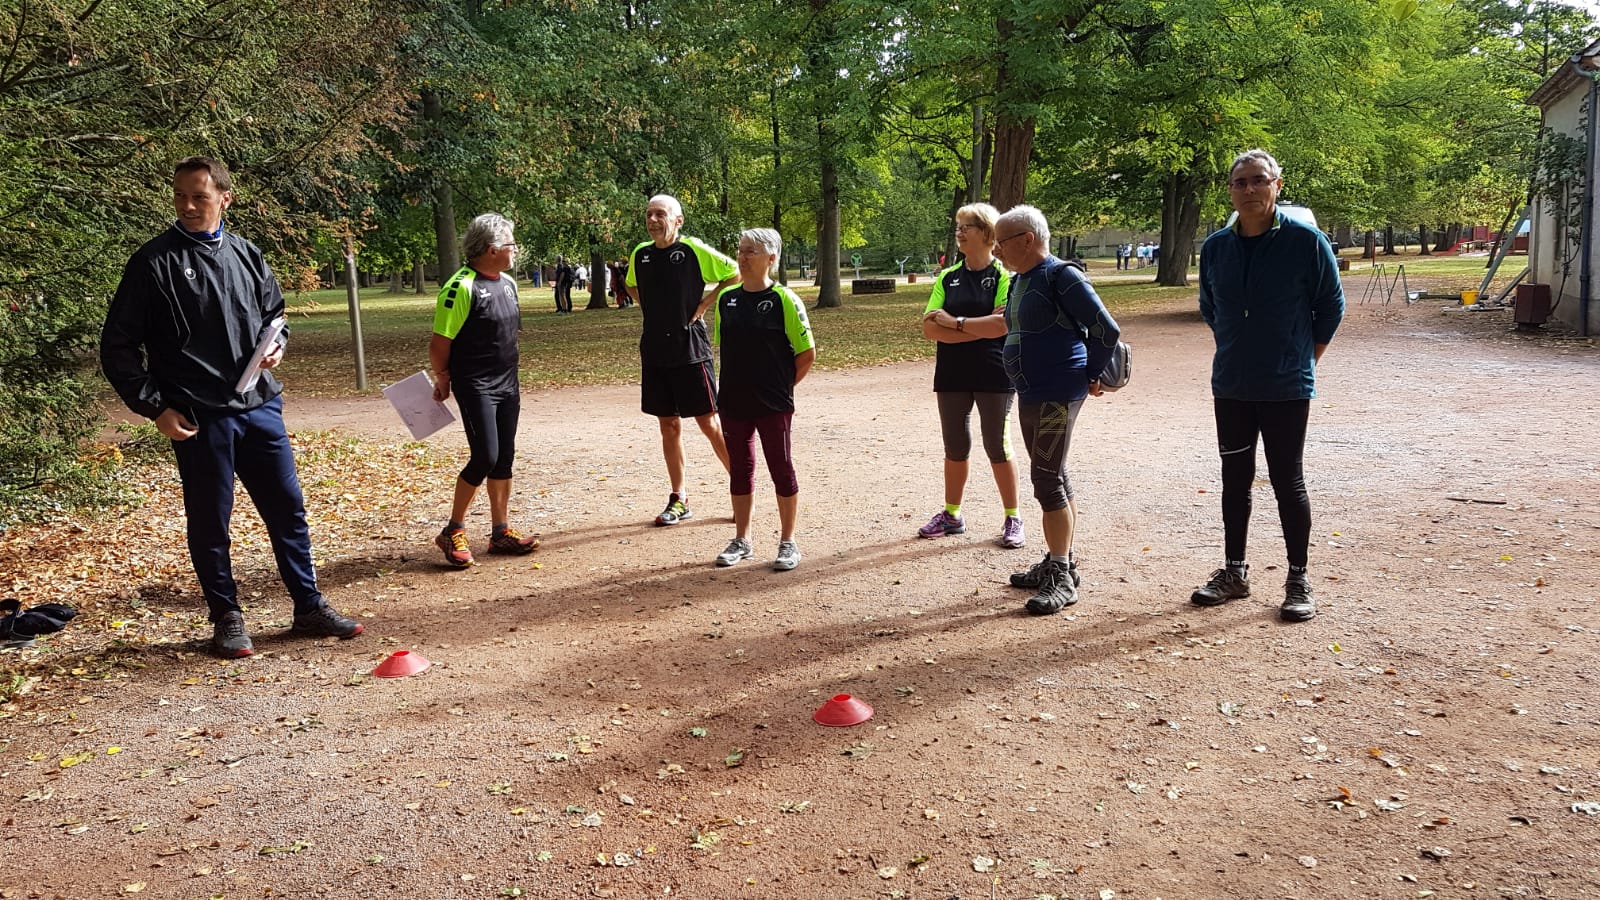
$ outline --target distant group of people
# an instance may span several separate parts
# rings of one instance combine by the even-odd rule
[[[572,292],[574,288],[581,291],[589,288],[590,270],[584,264],[568,262],[563,255],[557,255],[550,282],[554,296],[557,314],[568,314],[573,311]],[[613,298],[616,308],[626,308],[634,305],[624,286],[629,265],[626,259],[606,263],[600,270],[596,282],[599,286],[602,294]],[[534,285],[538,284],[536,268]]]
[[[1160,248],[1158,244],[1146,241],[1136,244],[1126,242],[1118,245],[1115,251],[1117,270],[1124,270],[1141,269],[1149,265],[1159,265]]]
[[[260,340],[284,308],[277,282],[254,246],[223,228],[222,213],[232,201],[230,176],[214,159],[190,158],[178,163],[173,182],[177,222],[131,258],[102,332],[101,364],[120,397],[173,441],[188,517],[188,548],[214,623],[212,650],[227,659],[252,654],[228,561],[234,474],[244,483],[268,527],[281,576],[294,600],[293,630],[313,636],[354,637],[363,627],[329,607],[317,589],[301,492],[282,416],[281,386],[272,376],[285,344]],[[1002,212],[979,202],[958,209],[954,228],[963,259],[940,272],[921,320],[922,334],[938,343],[933,378],[944,451],[944,505],[917,533],[928,539],[963,534],[972,409],[1003,506],[998,543],[1009,549],[1027,545],[1009,422],[1016,406],[1046,549],[1039,561],[1009,580],[1029,592],[1026,611],[1045,616],[1077,602],[1081,579],[1073,549],[1078,513],[1066,458],[1085,399],[1103,395],[1100,380],[1122,333],[1080,267],[1051,255],[1049,225],[1040,210],[1024,205]],[[816,360],[816,342],[799,296],[773,280],[782,238],[770,228],[742,232],[735,260],[681,231],[685,216],[675,197],[650,197],[645,217],[648,236],[610,276],[641,309],[641,410],[657,420],[670,491],[655,524],[667,527],[690,519],[681,420],[692,417],[728,474],[735,534],[713,563],[728,568],[755,556],[751,535],[757,438],[776,494],[780,533],[772,568],[794,570],[802,559],[796,536],[800,491],[790,442],[796,389]],[[1263,443],[1289,560],[1281,619],[1300,622],[1316,614],[1307,572],[1311,512],[1301,462],[1316,366],[1343,317],[1344,302],[1333,254],[1324,236],[1276,211],[1282,171],[1267,152],[1253,149],[1234,159],[1227,184],[1238,220],[1207,238],[1201,250],[1199,305],[1215,339],[1212,386],[1223,486],[1224,562],[1189,599],[1210,607],[1251,594],[1245,551],[1258,440]],[[437,399],[457,398],[470,458],[454,480],[450,517],[434,540],[450,566],[474,564],[464,519],[481,486],[491,507],[488,552],[524,555],[539,545],[508,521],[520,406],[515,224],[491,212],[475,218],[463,234],[465,264],[438,293],[429,352]],[[246,389],[240,370],[259,365],[261,378]],[[721,345],[722,376],[715,373],[711,343]],[[704,322],[715,303],[715,328]]]

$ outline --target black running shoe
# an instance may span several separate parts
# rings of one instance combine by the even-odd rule
[[[347,639],[362,633],[364,626],[354,620],[342,615],[325,603],[310,612],[296,614],[293,619],[292,631],[302,634],[316,636],[329,636]]]
[[[1250,597],[1248,573],[1240,573],[1228,568],[1220,568],[1212,573],[1207,582],[1191,594],[1191,603],[1198,606],[1209,607],[1220,605],[1232,600]]]
[[[1289,622],[1302,622],[1313,618],[1317,613],[1311,589],[1307,580],[1299,578],[1291,578],[1286,582],[1285,591],[1286,598],[1280,609],[1280,619]]]

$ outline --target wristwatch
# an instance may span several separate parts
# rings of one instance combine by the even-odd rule
[[[964,331],[964,325],[967,318],[958,316],[955,320],[956,324],[956,330],[960,331]]]

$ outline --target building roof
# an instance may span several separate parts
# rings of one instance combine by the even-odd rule
[[[1580,88],[1587,89],[1590,80],[1575,70],[1579,68],[1590,71],[1600,70],[1600,39],[1574,54],[1548,77],[1526,100],[1527,104],[1536,105],[1543,111],[1570,93]]]

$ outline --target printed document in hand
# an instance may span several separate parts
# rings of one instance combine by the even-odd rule
[[[236,393],[245,394],[255,387],[262,373],[261,363],[278,342],[286,326],[286,317],[280,316],[266,326],[263,335],[236,386]]]
[[[447,405],[433,399],[434,384],[425,371],[420,371],[383,389],[383,393],[399,414],[415,440],[425,439],[456,420]]]

